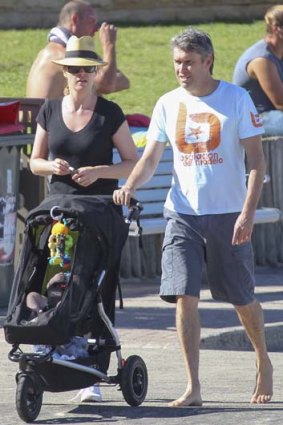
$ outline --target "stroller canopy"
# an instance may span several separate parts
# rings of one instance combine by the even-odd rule
[[[112,198],[108,196],[62,195],[53,195],[48,197],[35,208],[29,212],[26,219],[27,225],[39,216],[49,214],[53,207],[53,214],[59,217],[62,214],[71,217],[77,218],[80,223],[88,228],[92,232],[102,239],[107,249],[108,265],[114,263],[119,257],[128,235],[128,231],[129,225],[125,223],[121,213],[119,215],[119,208],[112,203]]]

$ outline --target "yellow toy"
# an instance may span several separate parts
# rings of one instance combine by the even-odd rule
[[[73,239],[70,233],[69,227],[67,226],[65,221],[61,222],[56,222],[53,226],[48,241],[48,246],[50,250],[50,254],[49,263],[51,265],[59,265],[65,269],[69,267],[71,261],[71,257],[69,252],[73,245]]]

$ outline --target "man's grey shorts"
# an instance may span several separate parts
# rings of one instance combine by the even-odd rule
[[[160,293],[161,298],[168,302],[176,302],[176,295],[188,295],[199,297],[200,293],[203,267],[206,261],[208,282],[212,296],[216,300],[226,301],[235,305],[246,305],[254,300],[254,267],[253,252],[251,242],[238,245],[231,245],[234,225],[239,213],[234,213],[198,216],[180,214],[165,209],[164,213],[167,223],[163,245],[162,262],[162,273]]]

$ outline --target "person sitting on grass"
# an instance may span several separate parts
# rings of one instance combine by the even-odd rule
[[[264,38],[251,46],[241,55],[236,64],[233,76],[233,83],[245,88],[250,94],[259,113],[266,134],[273,135],[283,135],[283,35],[283,5],[277,5],[268,9],[264,17],[266,30],[266,34]]]
[[[59,60],[65,58],[66,46],[70,37],[74,35],[79,38],[83,36],[93,36],[97,33],[101,47],[103,61],[107,63],[105,67],[99,69],[95,76],[95,82],[97,91],[101,94],[107,94],[128,89],[130,86],[129,78],[118,68],[117,63],[116,44],[117,46],[117,27],[110,23],[104,22],[100,26],[97,21],[96,9],[86,0],[72,0],[65,4],[60,12],[58,25],[50,30],[48,37],[48,43],[37,55],[30,69],[26,86],[26,96],[32,98],[43,98],[56,99],[64,96],[65,82],[65,78],[59,67],[54,64],[52,60]]]

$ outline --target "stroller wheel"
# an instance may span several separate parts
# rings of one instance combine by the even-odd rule
[[[143,402],[145,398],[147,393],[148,381],[147,369],[145,364],[142,358],[136,355],[132,355],[126,360],[125,365],[122,370],[120,386],[125,400],[130,406],[139,406]]]
[[[28,373],[19,374],[17,381],[16,398],[16,406],[17,412],[20,418],[25,422],[29,423],[35,420],[39,414],[42,406],[43,391],[36,387],[34,382],[31,376],[30,377]]]

